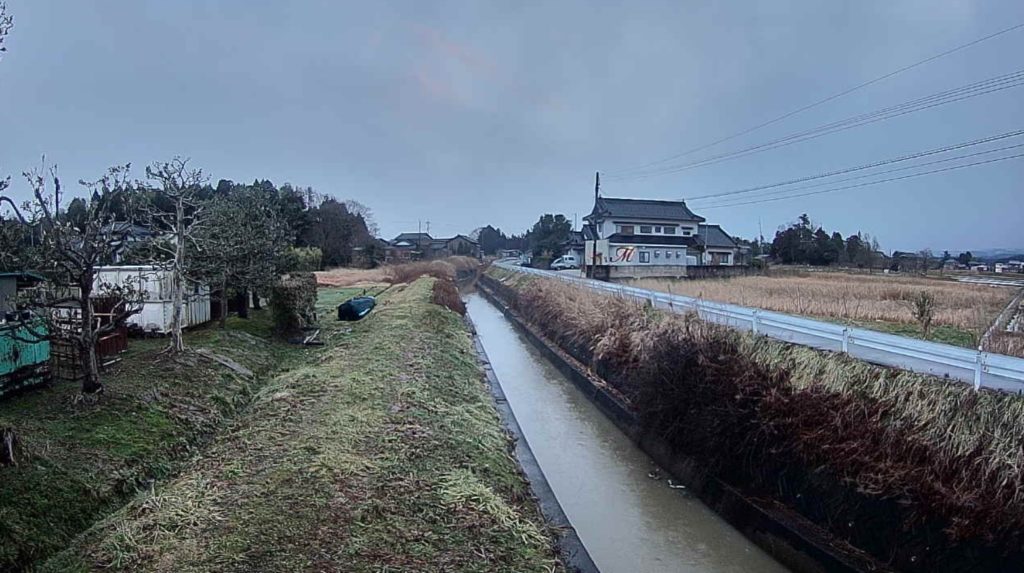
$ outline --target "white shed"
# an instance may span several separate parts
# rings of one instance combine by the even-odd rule
[[[145,331],[165,334],[170,332],[173,312],[171,281],[171,272],[156,266],[145,265],[113,266],[98,267],[94,283],[95,292],[105,290],[105,285],[128,285],[146,292],[142,311],[130,317],[127,322]],[[182,317],[185,328],[211,321],[211,298],[209,286],[192,282],[186,290]]]

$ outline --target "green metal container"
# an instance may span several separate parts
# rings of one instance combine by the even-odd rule
[[[41,322],[33,323],[31,331],[24,323],[18,321],[0,324],[0,397],[19,389],[45,382],[50,378],[50,342],[46,340],[31,341],[35,338],[34,333],[45,333],[45,327]]]

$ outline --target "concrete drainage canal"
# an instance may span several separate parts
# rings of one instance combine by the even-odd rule
[[[604,573],[687,572],[775,572],[784,568],[665,474],[582,393],[519,334],[501,312],[477,293],[467,297],[469,314],[522,433],[558,501],[597,568]]]

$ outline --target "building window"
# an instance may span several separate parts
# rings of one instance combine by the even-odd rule
[[[663,228],[663,233],[666,234],[670,235],[675,234],[676,227],[672,226],[666,226],[664,227]]]
[[[640,226],[640,233],[643,234],[651,234],[652,232],[652,227],[650,226]]]
[[[660,251],[654,251],[654,257],[656,258],[660,258]]]
[[[644,263],[649,263],[650,261],[650,252],[646,251],[640,251],[639,256],[639,262]]]
[[[626,235],[634,235],[634,225],[616,225],[616,232]]]
[[[676,253],[676,257],[680,259],[684,258],[682,257],[684,256],[682,251],[677,251]]]
[[[654,229],[655,234],[661,234],[662,232],[662,227],[660,226],[655,226]]]

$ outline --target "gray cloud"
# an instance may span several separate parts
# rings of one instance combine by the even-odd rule
[[[655,1],[647,2],[246,2],[235,0],[207,2],[8,0],[17,23],[0,70],[0,172],[18,173],[46,154],[69,181],[97,176],[109,164],[130,161],[139,166],[178,154],[189,155],[215,178],[285,180],[360,201],[375,209],[387,236],[429,220],[437,234],[464,232],[489,222],[512,232],[527,228],[541,212],[588,212],[594,170],[615,171],[655,160],[734,132],[914,60],[1024,20],[1020,2],[927,1],[719,3]],[[737,235],[752,236],[761,222],[766,232],[806,211],[831,230],[871,232],[888,248],[1022,246],[1021,161],[999,165],[842,193],[704,212]],[[1019,128],[1024,117],[1019,91],[1008,91],[732,162],[641,181],[607,182],[606,194],[663,198],[692,196],[775,181]],[[745,145],[1016,69],[1013,54],[1024,52],[1024,32],[1017,32],[915,70],[737,141]]]

